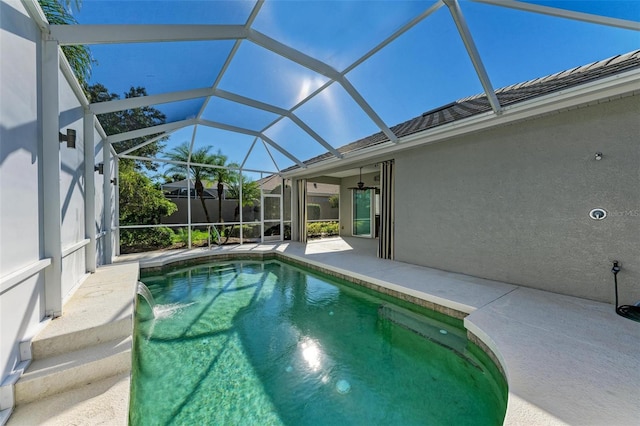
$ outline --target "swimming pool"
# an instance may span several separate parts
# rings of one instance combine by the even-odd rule
[[[319,274],[277,261],[240,261],[168,268],[161,273],[143,273],[142,278],[161,307],[159,318],[155,319],[146,303],[139,303],[136,314],[130,419],[132,425],[177,424],[252,425],[416,424],[497,425],[504,420],[507,394],[506,384],[486,354],[467,340],[461,321]]]

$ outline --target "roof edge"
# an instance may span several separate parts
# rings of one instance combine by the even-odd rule
[[[281,171],[284,177],[291,178],[318,173],[334,169],[339,165],[348,166],[363,161],[391,154],[416,147],[445,141],[455,137],[467,134],[546,115],[555,112],[565,111],[580,106],[603,100],[629,95],[640,94],[640,67],[635,69],[554,92],[510,105],[505,106],[501,115],[497,115],[491,111],[478,114],[459,120],[411,134],[401,138],[397,144],[388,141],[346,153],[343,159],[330,159],[308,164],[306,169],[293,168],[288,171]]]

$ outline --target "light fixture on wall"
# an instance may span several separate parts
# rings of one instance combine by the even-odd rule
[[[67,147],[70,148],[75,148],[76,146],[76,130],[72,129],[67,129],[66,131],[66,135],[62,133],[59,133],[59,142],[67,142]]]
[[[594,208],[596,209],[592,209],[589,213],[589,217],[592,219],[597,220],[602,220],[606,218],[607,216],[607,211],[602,208]]]
[[[603,157],[603,156],[602,152],[596,152],[594,158],[597,161],[601,160]]]
[[[98,171],[99,174],[102,175],[104,174],[104,164],[102,163],[98,163],[98,164],[94,166],[94,171]]]
[[[114,178],[109,181],[115,185],[117,185],[117,178]]]

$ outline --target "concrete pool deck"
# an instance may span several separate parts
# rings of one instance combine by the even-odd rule
[[[152,252],[120,256],[115,262],[139,262],[141,268],[160,266],[167,263],[211,255],[232,253],[237,254],[278,252],[295,260],[300,260],[340,274],[346,274],[468,314],[464,320],[466,328],[479,338],[494,352],[506,374],[509,385],[509,397],[505,425],[612,425],[635,424],[640,416],[639,392],[640,374],[640,324],[618,316],[611,305],[398,262],[375,258],[375,241],[353,238],[331,238],[306,243],[281,242],[201,249]],[[74,424],[126,424],[126,417],[121,416],[94,423],[79,411],[88,410],[92,413],[126,413],[128,398],[122,398],[122,392],[128,392],[128,376],[112,382],[89,385],[83,392],[91,397],[89,404],[69,397],[71,407],[63,406],[65,399],[60,397],[54,402],[45,400],[17,408],[8,424],[65,424],[65,419],[57,417],[50,422],[29,422],[29,414],[39,403],[39,419],[44,419],[43,410],[50,406],[54,413],[66,412],[70,419],[86,419]]]

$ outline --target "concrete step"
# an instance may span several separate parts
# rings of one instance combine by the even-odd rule
[[[100,380],[41,400],[15,407],[8,421],[7,426],[60,426],[81,425],[128,426],[129,390],[130,386],[129,371],[119,375]]]
[[[138,273],[137,264],[103,266],[85,280],[65,305],[62,316],[49,322],[32,340],[22,359],[43,359],[131,335],[133,330],[133,317]]]
[[[88,347],[40,359],[34,359],[25,372],[15,385],[15,405],[18,406],[42,399],[90,383],[130,371],[131,365],[131,358],[132,336],[127,336]]]
[[[126,338],[132,334],[132,324],[131,317],[127,317],[112,322],[75,330],[69,330],[65,333],[58,334],[53,336],[42,333],[34,338],[31,343],[31,360],[40,360],[53,357],[115,340]],[[52,325],[56,322],[62,320],[53,320]]]

